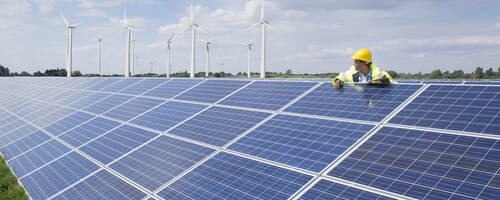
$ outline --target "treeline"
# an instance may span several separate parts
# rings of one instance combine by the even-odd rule
[[[499,66],[495,72],[492,67],[485,70],[481,67],[477,67],[473,72],[466,73],[462,70],[456,70],[452,72],[448,71],[441,72],[440,68],[429,73],[401,73],[391,70],[387,72],[394,78],[401,79],[500,79],[500,68]],[[301,74],[294,74],[290,68],[284,72],[266,72],[266,78],[331,78],[336,77],[339,73],[323,73],[311,74],[307,73]],[[43,72],[37,71],[32,74],[25,71],[20,73],[14,72],[10,72],[8,68],[0,65],[0,76],[56,76],[65,77],[67,73],[65,69],[48,69]],[[247,72],[239,72],[235,74],[221,71],[222,72],[209,72],[209,77],[222,78],[247,78]],[[166,74],[148,73],[144,73],[140,74],[134,74],[133,77],[166,77]],[[97,74],[83,74],[79,71],[73,71],[71,76],[76,77],[82,76],[87,77],[101,76]],[[177,72],[170,75],[170,77],[189,77],[189,73],[186,71],[181,72]],[[117,77],[124,76],[121,74],[113,74],[109,75],[101,75],[107,77]],[[205,77],[205,72],[199,72],[194,76],[199,77]],[[255,78],[260,77],[260,74],[252,72],[250,77]]]

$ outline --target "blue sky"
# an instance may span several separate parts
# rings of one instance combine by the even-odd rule
[[[375,63],[385,69],[401,72],[429,72],[435,69],[472,71],[478,66],[497,69],[500,65],[500,2],[493,0],[429,0],[411,1],[389,0],[368,1],[356,0],[347,1],[333,0],[265,0],[266,19],[278,30],[268,30],[268,62],[267,71],[283,72],[291,68],[293,72],[308,73],[337,72],[345,71],[353,63],[349,56],[362,47],[371,49]],[[118,35],[122,28],[121,21],[125,7],[130,22],[141,30],[132,34],[137,41],[135,51],[138,58],[136,72],[150,72],[152,61],[154,73],[166,73],[166,50],[164,40],[187,24],[189,4],[193,2],[195,21],[205,31],[198,34],[196,53],[196,71],[204,71],[205,63],[204,45],[199,40],[212,40],[210,71],[223,71],[235,72],[246,71],[247,59],[247,48],[239,43],[255,38],[252,71],[257,72],[259,68],[260,52],[260,27],[247,33],[245,29],[258,21],[260,0],[192,0],[7,0],[0,0],[0,6],[3,11],[0,15],[0,63],[14,71],[33,71],[65,66],[65,27],[59,15],[60,9],[71,23],[83,23],[74,30],[73,57],[74,69],[87,73],[96,73],[97,58],[97,42],[90,40],[103,33],[103,72],[124,74],[126,34]],[[175,38],[172,47],[172,72],[188,70],[190,50],[190,31],[186,31]]]

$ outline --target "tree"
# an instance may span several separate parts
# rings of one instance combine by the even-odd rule
[[[484,77],[484,75],[483,68],[481,67],[477,67],[473,74],[473,78],[478,79],[480,79]]]
[[[77,77],[82,76],[81,72],[77,70],[72,72],[72,76]]]
[[[485,77],[488,78],[494,78],[496,74],[495,73],[492,68],[489,68],[485,73]]]
[[[286,70],[285,74],[290,75],[292,74],[292,70],[291,69],[287,69],[289,70]]]
[[[33,76],[44,76],[44,74],[42,72],[38,71],[34,73],[33,72]]]
[[[31,74],[25,71],[22,71],[20,74],[20,76],[31,76]]]
[[[10,76],[10,72],[8,68],[1,65],[0,66],[0,76]]]
[[[390,70],[386,72],[393,78],[398,78],[398,73],[397,72],[393,70]]]
[[[464,78],[465,72],[464,74],[463,70],[456,70],[449,76],[451,79],[455,79]]]
[[[443,77],[443,75],[440,69],[438,69],[433,71],[432,71],[430,75],[430,78],[433,79],[439,79]]]

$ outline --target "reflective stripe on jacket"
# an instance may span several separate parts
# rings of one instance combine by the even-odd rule
[[[340,73],[337,77],[332,80],[332,84],[335,85],[336,80],[339,79],[344,82],[359,82],[359,71],[355,69],[355,66],[351,66],[351,68],[347,71],[343,73]],[[370,80],[375,80],[380,78],[384,76],[388,78],[391,83],[395,83],[392,78],[386,71],[382,70],[373,63],[370,64],[372,79]]]

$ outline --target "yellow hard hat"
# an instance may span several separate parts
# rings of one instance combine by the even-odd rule
[[[350,57],[357,60],[367,61],[365,62],[370,62],[372,61],[372,57],[370,51],[366,49],[362,49],[358,50],[353,56]]]

